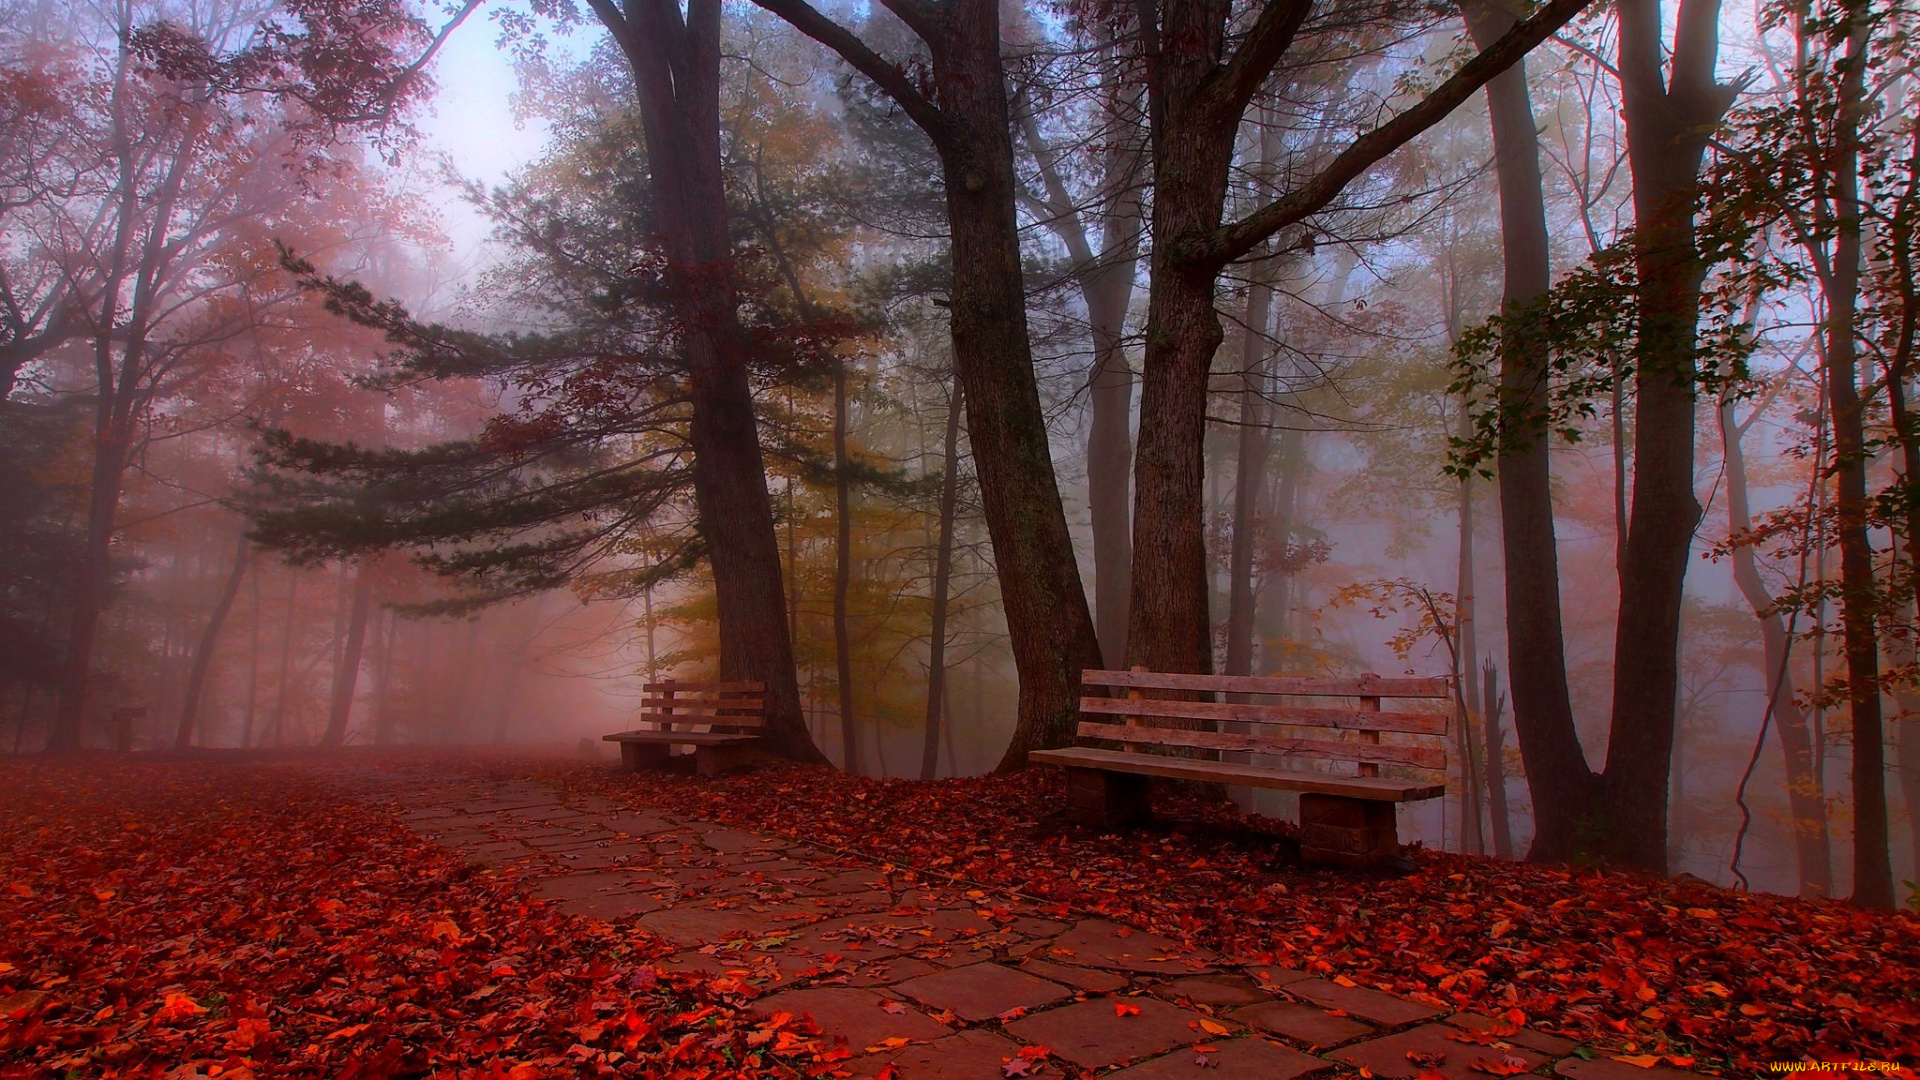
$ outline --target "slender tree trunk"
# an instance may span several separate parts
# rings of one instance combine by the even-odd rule
[[[1496,858],[1513,859],[1515,851],[1513,843],[1504,770],[1504,731],[1500,720],[1506,699],[1498,692],[1498,669],[1490,656],[1482,663],[1480,696],[1484,728],[1483,743],[1486,749],[1487,775],[1490,817]]]
[[[395,636],[397,631],[398,615],[389,611],[375,610],[373,628],[376,651],[373,660],[373,745],[382,747],[391,745],[393,720],[390,694],[393,678]]]
[[[1854,903],[1888,909],[1894,905],[1885,786],[1885,740],[1876,621],[1881,607],[1869,535],[1864,405],[1858,387],[1857,311],[1862,253],[1862,210],[1858,173],[1862,151],[1860,125],[1867,106],[1865,78],[1869,24],[1863,5],[1855,5],[1844,65],[1839,70],[1841,93],[1831,154],[1831,219],[1824,223],[1835,232],[1829,281],[1823,281],[1826,305],[1824,327],[1826,387],[1831,407],[1835,445],[1836,519],[1842,571],[1842,622],[1852,740]],[[1830,202],[1822,197],[1815,206],[1825,208]]]
[[[372,608],[373,574],[362,564],[355,571],[343,644],[333,673],[328,722],[320,742],[321,747],[333,749],[343,746],[355,696],[367,625]]]
[[[1462,851],[1472,854],[1484,854],[1482,769],[1472,721],[1475,710],[1474,673],[1478,666],[1477,639],[1474,624],[1474,497],[1471,476],[1461,478],[1458,487],[1458,518],[1459,534],[1457,568],[1456,622],[1460,642],[1457,670],[1454,674],[1465,707],[1458,719],[1463,778],[1460,802]]]
[[[1241,379],[1232,516],[1225,671],[1226,675],[1251,675],[1255,624],[1254,552],[1256,539],[1261,530],[1257,504],[1270,444],[1269,413],[1266,403],[1269,322],[1272,297],[1272,265],[1263,263],[1252,275],[1245,307],[1241,356]]]
[[[250,606],[247,693],[240,743],[242,749],[251,749],[259,705],[261,626],[261,593],[259,565],[255,562],[249,569]]]
[[[959,439],[962,399],[957,380],[950,400],[943,445],[943,470],[933,584],[928,681],[920,775],[924,781],[936,778],[938,749],[943,707],[947,697],[948,675],[946,660],[951,573],[959,482]]]
[[[848,605],[851,580],[852,519],[850,465],[848,454],[848,376],[845,358],[836,358],[834,373],[834,416],[832,437],[835,466],[835,511],[836,517],[835,572],[832,615],[844,770],[850,774],[862,774],[854,696]]]
[[[1765,586],[1753,547],[1743,544],[1732,547],[1730,554],[1734,581],[1760,625],[1767,694],[1779,732],[1785,767],[1787,795],[1793,824],[1799,891],[1802,896],[1831,896],[1833,890],[1830,839],[1807,716],[1801,707],[1788,663],[1789,635],[1775,598]],[[1738,537],[1753,528],[1742,437],[1746,426],[1735,422],[1731,400],[1722,400],[1718,412],[1722,436],[1730,534]]]
[[[250,546],[244,530],[236,544],[233,563],[195,650],[174,741],[174,749],[179,752],[190,748],[194,739],[197,714],[211,666],[220,631],[235,600],[248,568]]]
[[[288,591],[285,606],[285,624],[283,630],[278,678],[278,690],[272,724],[273,734],[273,747],[278,748],[284,746],[284,732],[293,678],[292,657],[296,622],[299,573],[289,566],[288,571]]]

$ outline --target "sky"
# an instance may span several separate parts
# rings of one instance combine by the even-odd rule
[[[497,31],[490,21],[474,17],[452,34],[436,62],[434,74],[440,88],[427,115],[419,119],[430,153],[444,153],[462,174],[492,186],[504,180],[509,172],[538,158],[548,138],[548,126],[538,119],[516,124],[510,99],[518,84],[509,55],[496,44]],[[441,202],[444,224],[464,264],[484,261],[483,242],[489,228],[485,219],[462,201],[449,197]]]

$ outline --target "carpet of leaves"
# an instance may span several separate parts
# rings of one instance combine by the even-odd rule
[[[474,872],[325,777],[296,766],[169,761],[135,764],[103,755],[72,762],[0,763],[0,1077],[224,1078],[437,1076],[457,1080],[528,1080],[545,1076],[768,1077],[818,1072],[814,1034],[791,1017],[756,1018],[699,981],[658,973],[648,962],[665,951],[659,942],[624,925],[572,918],[528,899],[512,879]]]
[[[1064,821],[1062,780],[1055,770],[927,783],[852,778],[828,769],[781,765],[721,778],[625,773],[577,763],[538,769],[549,781],[641,804],[788,835],[893,863],[897,868],[990,884],[1204,945],[1235,957],[1344,977],[1434,1005],[1498,1015],[1518,1009],[1532,1025],[1620,1055],[1666,1055],[1702,1071],[1751,1076],[1772,1060],[1920,1062],[1920,917],[1615,873],[1416,851],[1416,872],[1395,876],[1301,869],[1288,826],[1197,798],[1161,797],[1162,825],[1124,835],[1099,835]]]

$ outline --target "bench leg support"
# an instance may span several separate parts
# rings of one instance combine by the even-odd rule
[[[1069,814],[1077,823],[1105,830],[1122,830],[1147,822],[1151,817],[1147,776],[1110,772],[1094,769],[1069,767],[1067,773]]]
[[[697,747],[695,751],[695,771],[702,776],[713,776],[740,768],[752,763],[757,756],[757,748],[751,744],[741,743],[728,745]]]
[[[671,746],[659,743],[646,743],[624,742],[620,744],[623,764],[634,772],[667,767],[671,753]]]
[[[1400,857],[1401,850],[1397,837],[1396,806],[1391,802],[1357,799],[1318,793],[1302,793],[1299,799],[1302,861],[1311,864],[1361,867]]]

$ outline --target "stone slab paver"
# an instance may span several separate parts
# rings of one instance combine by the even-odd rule
[[[1310,1047],[1331,1047],[1372,1033],[1376,1030],[1369,1025],[1347,1017],[1334,1016],[1315,1006],[1293,1002],[1270,1001],[1234,1010],[1229,1014],[1233,1019],[1297,1041]]]
[[[1492,1073],[1486,1068],[1475,1068],[1476,1063],[1485,1063],[1496,1068],[1515,1068],[1530,1071],[1550,1060],[1544,1055],[1518,1047],[1503,1049],[1462,1042],[1447,1036],[1459,1034],[1459,1029],[1439,1024],[1428,1024],[1395,1034],[1356,1043],[1335,1052],[1332,1056],[1337,1060],[1369,1070],[1376,1076],[1387,1078],[1410,1078],[1427,1068],[1435,1069],[1448,1080],[1483,1080]]]
[[[993,1080],[1021,1046],[1050,1046],[1052,1058],[1034,1070],[1045,1077],[1096,1069],[1106,1079],[1327,1080],[1364,1070],[1385,1080],[1415,1075],[1414,1051],[1451,1080],[1484,1080],[1472,1063],[1511,1054],[1537,1076],[1569,1080],[1707,1080],[1686,1070],[1573,1057],[1570,1041],[1466,1012],[1452,1014],[1384,992],[1241,956],[1236,962],[1163,936],[961,882],[936,881],[794,840],[523,781],[456,779],[431,766],[342,768],[343,777],[376,787],[403,825],[490,872],[513,875],[534,895],[578,916],[629,920],[680,949],[661,967],[741,979],[759,1010],[811,1014],[829,1043],[849,1047],[854,1077],[873,1077],[890,1065],[901,1080]],[[1116,1001],[1141,1011],[1117,1016]],[[1446,1037],[1487,1032],[1477,1041]]]
[[[1175,976],[1206,970],[1220,958],[1207,950],[1187,946],[1159,935],[1136,930],[1103,920],[1089,919],[1050,940],[1041,956],[1046,959],[1136,973]]]
[[[1507,1032],[1513,1026],[1476,1013],[1460,1012],[1446,1018],[1446,1023],[1470,1032],[1500,1031],[1499,1040],[1540,1052],[1552,1057],[1562,1057],[1573,1053],[1577,1045],[1573,1041],[1545,1033],[1523,1028]]]
[[[1179,979],[1153,987],[1154,993],[1177,1003],[1183,998],[1194,1004],[1220,1008],[1252,1004],[1270,1000],[1270,995],[1247,977],[1223,974],[1209,974]]]
[[[1665,1065],[1644,1068],[1608,1057],[1602,1056],[1587,1060],[1577,1057],[1570,1057],[1557,1062],[1553,1073],[1568,1080],[1707,1080],[1699,1074]]]
[[[1323,979],[1305,979],[1285,985],[1285,993],[1331,1009],[1343,1010],[1354,1016],[1386,1026],[1396,1026],[1425,1020],[1442,1015],[1440,1010],[1365,986],[1345,986]]]
[[[1021,1045],[1000,1035],[982,1029],[970,1029],[928,1043],[916,1044],[896,1051],[879,1053],[855,1060],[851,1072],[855,1078],[873,1077],[890,1065],[903,1080],[1002,1080],[1004,1063],[1016,1055]]]
[[[1008,1031],[1027,1043],[1048,1046],[1056,1055],[1085,1068],[1099,1068],[1163,1053],[1179,1045],[1195,1043],[1208,1036],[1196,1033],[1198,1022],[1206,1017],[1148,996],[1123,998],[1100,998],[1041,1012],[1006,1025]],[[1115,1003],[1121,1001],[1140,1010],[1136,1015],[1116,1015]]]
[[[755,1006],[770,1013],[779,1011],[811,1016],[829,1041],[843,1041],[855,1055],[865,1053],[867,1047],[880,1045],[889,1038],[932,1041],[943,1038],[952,1032],[947,1026],[909,1006],[898,1012],[889,1011],[886,1006],[899,1001],[868,988],[829,987],[787,991],[760,999]]]
[[[983,962],[942,971],[894,985],[893,991],[937,1010],[949,1010],[966,1021],[981,1022],[1018,1010],[1034,1009],[1071,996],[1073,991],[1063,986],[997,963]]]
[[[1036,956],[1032,956],[1022,962],[1021,968],[1041,977],[1074,986],[1087,991],[1106,993],[1126,987],[1129,981],[1123,976],[1106,970],[1072,966],[1053,962]]]
[[[1211,1042],[1198,1047],[1181,1048],[1150,1060],[1106,1075],[1103,1080],[1212,1080],[1288,1080],[1333,1067],[1332,1063],[1256,1036]]]

